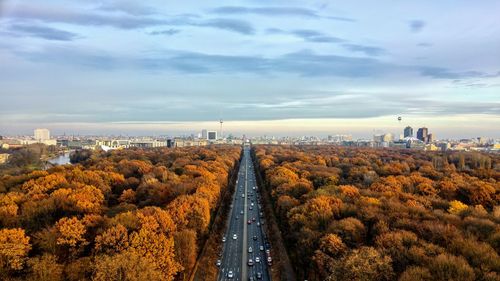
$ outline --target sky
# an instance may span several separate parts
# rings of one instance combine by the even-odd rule
[[[144,134],[163,135],[199,132],[202,128],[219,129],[219,118],[224,119],[224,131],[228,133],[254,135],[352,134],[358,137],[368,137],[375,132],[401,133],[406,124],[416,128],[426,126],[439,138],[486,136],[500,138],[500,26],[498,22],[499,0],[346,1],[261,1],[253,0],[229,1],[29,0],[0,0],[0,134],[27,134],[37,127],[47,127],[56,134]]]

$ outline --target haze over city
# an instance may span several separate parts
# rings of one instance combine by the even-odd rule
[[[44,1],[43,5],[30,1],[7,0],[0,3],[0,128],[4,134],[29,134],[36,127],[46,127],[56,134],[178,134],[198,132],[203,128],[218,129],[218,119],[224,118],[226,132],[252,135],[265,134],[286,135],[348,133],[358,137],[369,137],[375,129],[400,133],[405,126],[430,127],[438,138],[487,136],[500,138],[500,27],[498,23],[498,1],[303,1],[146,1],[81,1],[59,0]]]

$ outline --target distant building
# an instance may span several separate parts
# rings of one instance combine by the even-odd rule
[[[47,140],[50,140],[50,131],[47,129],[35,129],[34,132],[34,139],[39,142],[43,142]]]
[[[352,141],[352,135],[333,135],[335,136],[329,135],[328,137],[328,141],[333,142],[339,143],[340,142],[348,141]]]
[[[373,141],[377,143],[389,143],[393,141],[393,135],[390,133],[385,133],[387,134],[375,135],[373,137]]]
[[[214,141],[217,140],[217,131],[209,131],[207,132],[208,136],[208,140],[210,141]]]
[[[438,146],[441,150],[442,151],[446,151],[451,149],[451,144],[447,142],[441,142],[443,143],[439,143]]]
[[[172,148],[175,147],[175,139],[167,139],[167,146],[168,148]]]
[[[427,141],[428,143],[432,143],[434,140],[433,134],[431,133],[430,132],[427,136]]]
[[[419,128],[417,132],[417,139],[421,140],[422,142],[427,143],[428,141],[428,128],[424,127],[420,128]]]
[[[413,128],[409,126],[408,126],[404,128],[404,138],[409,137],[413,137]]]
[[[203,129],[201,132],[201,138],[204,139],[208,139],[208,134],[206,129]]]

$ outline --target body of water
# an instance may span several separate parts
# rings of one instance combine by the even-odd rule
[[[62,154],[57,157],[49,159],[48,162],[55,165],[61,165],[70,164],[70,152],[65,152],[67,153]]]

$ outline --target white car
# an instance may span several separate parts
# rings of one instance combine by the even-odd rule
[[[237,238],[237,234],[233,234],[233,240],[236,240]]]
[[[227,275],[228,278],[233,278],[234,276],[233,271],[229,271]]]
[[[255,260],[256,263],[260,263],[260,258],[258,257],[256,257]]]
[[[225,235],[222,239],[222,242],[226,242],[226,238]]]
[[[217,260],[216,264],[219,268],[221,265],[221,260]]]
[[[249,253],[252,253],[253,251],[252,247],[249,247],[248,250]]]

